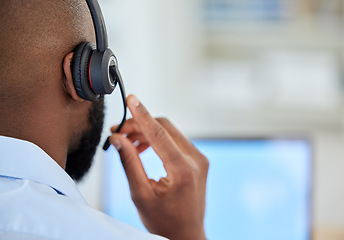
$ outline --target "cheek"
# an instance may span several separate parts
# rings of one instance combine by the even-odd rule
[[[78,127],[82,130],[87,130],[90,126],[90,117],[92,106],[92,102],[86,101],[82,101],[77,110],[75,117],[76,118],[75,121],[76,126],[80,126]]]
[[[68,124],[70,127],[70,139],[69,150],[73,150],[77,148],[84,133],[88,131],[91,127],[90,118],[90,113],[92,105],[92,103],[87,101],[83,101],[76,106],[70,119]]]

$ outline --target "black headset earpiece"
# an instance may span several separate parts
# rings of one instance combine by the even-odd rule
[[[86,42],[81,43],[75,48],[71,68],[74,85],[78,96],[86,100],[95,101],[105,94],[111,94],[118,83],[122,97],[124,109],[124,117],[115,132],[119,132],[125,121],[127,109],[126,108],[126,96],[124,87],[120,73],[118,69],[117,59],[113,53],[108,47],[107,33],[103,17],[97,0],[86,0],[87,3],[92,16],[94,26],[96,35],[96,46],[94,43]],[[110,145],[108,137],[103,147],[104,151],[108,149]]]
[[[112,51],[108,48],[107,37],[105,25],[98,2],[95,0],[86,0],[91,13],[95,29],[97,45],[87,42],[80,43],[75,49],[71,69],[72,67],[72,74],[75,88],[78,95],[85,100],[95,101],[102,95],[111,93],[115,89],[117,76],[113,76],[110,72],[110,67],[117,67],[117,61],[115,56]]]
[[[96,101],[100,95],[95,93],[92,88],[89,79],[89,65],[92,53],[95,49],[95,45],[89,42],[80,43],[75,49],[72,63],[72,75],[75,89],[79,97],[80,97],[86,100],[92,101]]]
[[[110,49],[107,49],[103,52],[99,52],[96,48],[95,44],[88,42],[81,43],[75,48],[72,63],[72,75],[75,88],[78,95],[82,98],[86,100],[92,101],[96,101],[100,96],[100,95],[109,94],[114,90],[117,83],[116,79],[117,77],[110,73],[110,67],[114,67],[117,68],[117,61],[114,55]]]

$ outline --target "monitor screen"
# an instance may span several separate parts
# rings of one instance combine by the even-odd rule
[[[205,228],[207,239],[264,240],[310,240],[310,228],[312,153],[311,145],[307,140],[299,139],[199,139],[192,142],[209,160],[210,165],[208,177],[206,200]],[[126,177],[117,154],[113,148],[106,153],[104,165],[105,169],[104,182],[104,211],[111,216],[144,231],[146,231],[130,198],[130,193]],[[140,155],[149,177],[157,180],[166,175],[161,162],[152,149],[149,149]]]

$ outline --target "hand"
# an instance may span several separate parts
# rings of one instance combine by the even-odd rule
[[[113,134],[109,139],[111,144],[114,145],[119,152],[123,166],[127,176],[130,188],[132,199],[138,210],[141,220],[148,230],[152,233],[167,237],[172,240],[201,240],[206,239],[204,231],[204,223],[205,201],[206,181],[209,163],[207,159],[166,119],[154,119],[137,99],[134,95],[130,95],[127,100],[129,108],[133,116],[133,119],[128,120],[123,127],[119,134]],[[161,178],[158,182],[147,177],[138,154],[143,151],[150,146],[151,146],[163,162],[167,175],[165,178]],[[116,127],[112,127],[112,131],[115,131]],[[139,145],[134,145],[135,140]],[[124,133],[128,137],[123,137]]]

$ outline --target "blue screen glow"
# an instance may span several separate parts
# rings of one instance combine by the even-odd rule
[[[312,159],[312,151],[309,142],[305,140],[250,139],[242,140],[209,140],[203,139],[193,141],[196,147],[209,159],[210,165],[207,185],[205,227],[207,238],[211,240],[231,239],[240,240],[310,240],[310,199]],[[113,148],[106,154],[104,166],[105,170],[104,187],[104,211],[111,216],[142,230],[146,231],[130,198],[128,183],[118,156]],[[140,155],[141,159],[149,177],[157,180],[161,177],[166,175],[161,162],[152,149],[148,150]]]

